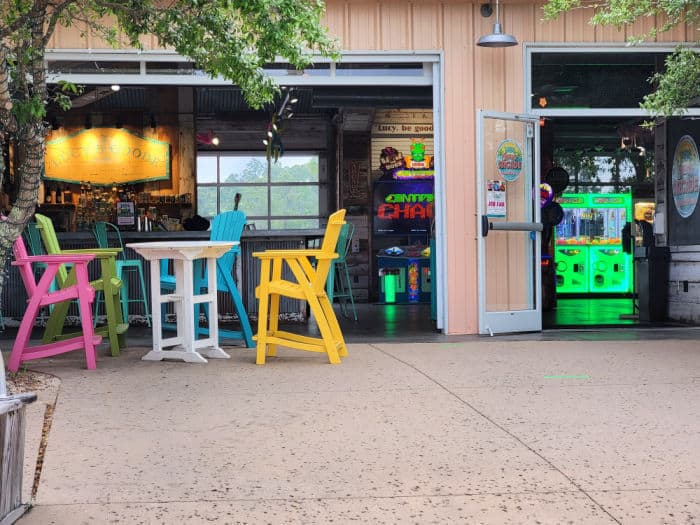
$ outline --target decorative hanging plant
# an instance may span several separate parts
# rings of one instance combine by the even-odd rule
[[[284,153],[284,147],[281,137],[284,120],[292,118],[293,114],[293,105],[297,102],[297,98],[293,96],[293,90],[283,87],[284,96],[278,109],[273,112],[267,128],[267,136],[263,141],[266,147],[266,156],[268,161],[272,159],[276,162]]]

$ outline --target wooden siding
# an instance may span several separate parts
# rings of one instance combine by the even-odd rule
[[[476,211],[475,187],[476,181],[476,110],[481,109],[516,112],[524,112],[523,88],[524,70],[522,46],[504,49],[482,49],[473,45],[478,36],[491,31],[495,16],[484,18],[480,15],[480,3],[459,1],[327,0],[327,19],[331,28],[343,43],[343,50],[444,50],[445,87],[444,92],[445,128],[444,132],[445,164],[447,265],[449,280],[448,303],[449,333],[474,333],[478,330],[477,309]],[[577,10],[565,14],[555,21],[544,21],[540,3],[501,2],[501,20],[506,32],[515,36],[519,42],[594,43],[618,43],[657,24],[652,17],[625,29],[593,27],[589,22],[591,11]],[[683,27],[658,37],[658,42],[683,41],[693,34]]]
[[[523,45],[505,49],[484,49],[475,47],[476,37],[491,31],[495,16],[484,18],[480,15],[480,3],[454,0],[328,0],[325,22],[345,51],[443,50],[445,76],[444,99],[445,130],[444,135],[445,166],[447,266],[449,287],[447,308],[449,333],[477,333],[476,201],[475,192],[476,168],[475,121],[477,109],[520,112],[526,111],[523,99]],[[661,23],[652,17],[620,31],[613,28],[596,28],[589,23],[590,11],[576,10],[565,14],[555,21],[542,21],[542,3],[501,1],[501,19],[505,31],[515,36],[520,42],[593,43],[618,43],[635,33]],[[89,35],[81,37],[75,27],[69,30],[59,29],[48,47],[78,49],[98,49],[106,47],[103,42]],[[692,40],[694,28],[678,28],[657,38],[659,42]],[[154,48],[154,39],[144,39],[144,47]]]

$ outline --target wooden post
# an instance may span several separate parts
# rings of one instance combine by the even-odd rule
[[[0,497],[0,525],[11,525],[24,514],[28,506],[22,503],[22,485],[24,454],[25,426],[25,406],[37,399],[37,395],[33,393],[25,393],[8,396],[6,390],[4,362],[0,353]]]

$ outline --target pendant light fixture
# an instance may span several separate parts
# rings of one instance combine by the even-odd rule
[[[518,43],[514,36],[502,32],[499,15],[499,0],[496,0],[496,20],[494,24],[492,33],[479,38],[477,45],[484,47],[508,47],[517,45]],[[492,12],[491,3],[481,5],[481,14],[486,17],[490,16]]]

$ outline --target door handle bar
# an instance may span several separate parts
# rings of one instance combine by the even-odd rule
[[[489,230],[502,231],[536,231],[540,232],[543,231],[543,223],[527,222],[490,222],[487,215],[482,215],[482,236],[486,238]]]

